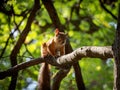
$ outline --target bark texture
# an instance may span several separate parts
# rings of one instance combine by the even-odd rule
[[[114,65],[114,86],[113,90],[120,90],[120,3],[119,5],[119,11],[117,12],[119,12],[118,16],[118,20],[116,34],[115,41],[113,45],[113,51],[115,60]]]
[[[14,66],[7,70],[2,72],[0,72],[0,79],[4,79],[6,77],[11,76],[14,72],[27,68],[31,66],[36,65],[40,63],[46,62],[54,66],[58,66],[62,68],[66,68],[66,66],[73,64],[80,60],[82,58],[88,57],[93,58],[103,58],[101,59],[106,58],[113,58],[113,53],[111,47],[112,46],[102,47],[92,46],[88,46],[86,47],[82,47],[77,49],[71,53],[60,57],[58,58],[57,59],[51,56],[43,58],[39,57],[41,58],[38,58],[31,60],[27,62],[22,63]]]

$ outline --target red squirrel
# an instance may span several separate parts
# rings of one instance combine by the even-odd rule
[[[58,28],[57,30],[56,28],[54,37],[49,40],[41,45],[41,56],[44,57],[48,55],[53,55],[51,56],[57,57],[65,54],[65,47],[67,36],[68,35],[63,32],[60,32]],[[38,77],[38,90],[50,90],[50,69],[49,64],[45,63],[43,63],[40,69]]]

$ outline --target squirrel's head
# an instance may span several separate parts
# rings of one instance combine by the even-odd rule
[[[54,37],[55,41],[56,42],[61,44],[65,44],[66,42],[67,37],[68,35],[66,33],[62,32],[61,33],[57,27],[55,30],[55,39]]]

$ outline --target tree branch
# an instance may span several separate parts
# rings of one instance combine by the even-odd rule
[[[26,17],[27,15],[30,11],[30,9],[28,12],[23,14],[23,18],[18,25],[16,24],[15,19],[15,15],[14,18],[14,22],[16,26],[14,31],[10,33],[9,37],[8,38],[2,51],[0,55],[0,59],[1,59],[8,45],[9,41],[11,37],[11,35],[12,37],[14,33],[17,29],[18,30],[19,27],[23,21]],[[25,12],[25,11],[24,10],[24,12]],[[22,13],[21,14],[22,16]]]
[[[62,69],[58,72],[56,74],[54,78],[53,77],[53,82],[52,89],[50,90],[58,90],[60,85],[60,83],[62,80],[67,74],[70,70],[70,68],[68,69]],[[56,83],[57,83],[57,84],[56,85]],[[57,86],[54,86],[55,85]]]
[[[71,53],[69,54],[67,54],[56,59],[54,57],[50,56],[48,56],[44,58],[39,58],[30,60],[30,61],[19,64],[5,71],[1,72],[0,73],[0,79],[4,79],[6,77],[11,75],[15,72],[29,67],[40,63],[46,62],[54,66],[63,67],[61,68],[66,68],[66,66],[70,65],[68,64],[73,64],[80,60],[82,58],[88,57],[93,58],[103,58],[101,59],[105,58],[103,59],[112,58],[113,56],[113,55],[112,51],[111,46],[107,47],[103,47],[91,46],[85,46],[87,47],[82,47],[77,49]]]
[[[95,58],[99,58],[103,59],[112,58],[113,56],[112,49],[111,51],[111,46],[102,47],[92,46],[88,46],[80,48],[79,48],[71,53],[63,56],[59,58],[58,58],[56,62],[59,64],[65,65],[69,63],[71,64],[76,62],[80,59],[84,57],[85,58],[86,57]]]
[[[103,2],[101,1],[103,0],[99,0],[101,7],[108,13],[115,19],[117,20],[118,18],[111,12],[105,7]]]
[[[32,11],[31,12],[27,22],[27,24],[20,36],[20,37],[17,42],[13,50],[12,49],[11,58],[12,61],[12,57],[17,57],[17,53],[19,52],[20,48],[25,40],[26,37],[31,29],[31,25],[34,19],[35,15],[37,11],[40,7],[40,3],[39,0],[35,0],[35,4]]]
[[[4,79],[4,78],[12,75],[13,73],[18,71],[29,67],[40,63],[44,62],[44,59],[42,58],[36,58],[38,59],[31,60],[27,62],[24,62],[15,66],[10,68],[11,69],[5,70],[7,71],[0,72],[0,79]]]
[[[60,21],[56,11],[54,7],[52,0],[42,0],[43,3],[48,12],[51,19],[54,25],[56,28],[59,28],[61,32],[64,32],[64,30]],[[54,88],[54,90],[56,89],[57,90],[59,89],[59,86],[60,86],[61,81],[67,75],[68,72],[66,72],[64,70],[58,72],[58,74],[55,75],[60,75],[62,71],[62,74],[64,74],[64,76],[63,77],[60,77],[58,78],[59,80],[58,80],[59,82],[56,83],[56,82],[53,82],[53,84],[52,84],[52,88]],[[57,76],[54,77],[54,78],[57,78]],[[71,51],[66,53],[70,53]],[[55,87],[57,86],[57,88],[54,88]],[[53,80],[56,81],[56,80]],[[70,48],[69,49],[70,50]],[[70,44],[69,44],[70,45]],[[66,52],[66,51],[65,51]]]
[[[60,29],[60,31],[64,32],[64,30],[61,23],[60,23],[60,21],[56,12],[55,8],[54,8],[54,6],[51,0],[42,0],[43,3],[49,14],[49,15],[55,27],[59,28]],[[73,64],[73,68],[78,70],[78,73],[79,73],[77,76],[75,72],[75,78],[76,78],[77,86],[78,86],[78,88],[80,89],[79,86],[80,83],[83,83],[82,81],[79,81],[80,79],[79,79],[81,75],[79,76],[79,74],[81,74],[81,72],[80,72],[80,66],[79,66],[79,63],[76,62],[75,64]],[[69,53],[73,51],[68,39],[68,46],[66,46],[66,48],[69,48],[65,50],[66,53]],[[56,82],[53,83],[52,86],[56,87],[57,86],[57,84],[59,84],[60,85],[59,83],[62,82],[60,80],[62,80],[64,77],[61,77],[62,79],[59,78],[60,80],[59,80],[60,82],[58,83],[58,82],[56,83]],[[67,75],[67,72],[65,72],[63,70],[64,74],[66,74],[66,75],[64,75],[65,76]],[[56,75],[58,75],[57,73]],[[78,66],[78,67],[75,67]],[[57,76],[54,76],[57,77]],[[59,89],[59,87],[58,88]],[[58,73],[59,73],[59,72]],[[82,79],[81,80],[82,80]],[[82,89],[82,88],[81,89]],[[57,89],[56,90],[57,90]]]
[[[31,29],[31,25],[34,19],[35,15],[37,11],[40,7],[40,3],[39,0],[35,0],[34,2],[34,6],[31,12],[27,22],[26,26],[23,31],[20,35],[20,37],[17,42],[11,53],[10,58],[12,67],[16,65],[17,65],[17,54],[18,54],[21,47],[24,42],[26,37]],[[15,90],[16,84],[18,73],[19,72],[15,72],[12,74],[11,81],[11,82],[9,86],[9,90]]]
[[[48,12],[51,19],[55,27],[58,28],[63,32],[64,31],[60,22],[59,18],[55,9],[53,5],[52,0],[42,0],[43,3]]]
[[[10,34],[6,41],[4,48],[3,47],[2,51],[0,55],[0,60],[2,58],[5,51],[8,45],[9,41],[10,37],[11,39],[11,34]]]

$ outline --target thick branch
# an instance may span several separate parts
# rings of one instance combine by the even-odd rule
[[[102,47],[92,46],[89,46],[85,47],[79,48],[71,53],[60,57],[56,59],[54,57],[50,56],[43,58],[39,58],[32,60],[28,61],[30,62],[25,62],[15,66],[11,68],[6,71],[0,72],[0,79],[4,79],[6,77],[11,75],[16,71],[18,71],[29,67],[43,62],[46,62],[54,66],[56,66],[63,67],[69,64],[73,64],[78,61],[82,58],[88,57],[93,58],[103,58],[101,59],[105,58],[103,59],[108,58],[112,58],[113,56],[112,51],[110,46],[108,47]]]
[[[49,15],[55,27],[59,28],[61,32],[61,31],[64,32],[62,25],[60,22],[59,18],[59,19],[53,4],[53,5],[52,0],[42,0],[42,1],[49,14]],[[79,64],[77,62],[73,66],[74,69],[77,69],[75,71],[77,70],[78,72],[77,76],[75,72],[76,81],[77,81],[77,86],[78,86],[78,88],[80,89],[79,86],[80,83],[83,83],[83,81],[80,81],[80,79],[79,79],[81,75],[78,75],[82,73],[80,72],[80,67]],[[70,42],[67,47],[68,49],[65,50],[66,53],[69,53],[73,51],[71,45],[70,45]],[[54,88],[54,87],[56,87],[58,84],[60,85],[59,83],[61,82],[60,80],[62,80],[64,77],[62,77],[62,79],[59,78],[60,80],[58,80],[59,82],[55,82],[55,83],[53,83],[52,87]],[[67,75],[67,72],[65,72],[63,70],[64,74],[66,74]],[[59,89],[59,87],[54,90],[58,90]],[[78,67],[75,67],[75,66],[78,66]],[[57,76],[55,76],[55,79]],[[70,47],[69,49],[68,47]],[[58,75],[57,73],[56,75]],[[64,75],[65,76],[65,75]],[[81,79],[82,80],[82,79]],[[82,89],[82,88],[81,89]]]
[[[40,63],[44,62],[44,59],[42,58],[36,58],[38,59],[31,60],[27,62],[24,62],[15,66],[10,68],[11,69],[5,70],[7,71],[0,72],[0,79],[4,79],[6,77],[10,76],[15,72],[26,68]]]
[[[51,19],[55,27],[58,28],[63,32],[63,29],[62,29],[60,21],[56,11],[53,5],[52,0],[42,0],[43,3],[45,7],[48,12]]]
[[[53,85],[57,85],[56,86],[52,86],[52,90],[58,90],[60,85],[61,80],[67,75],[66,72],[67,74],[70,70],[70,68],[68,69],[62,69],[58,72],[56,74],[54,78],[53,79]],[[57,83],[59,84],[54,84]]]
[[[48,11],[48,13],[55,27],[59,28],[61,32],[64,32],[64,30],[61,23],[60,22],[59,18],[56,11],[54,6],[52,0],[42,0],[43,3],[47,11]],[[58,81],[60,82],[53,82],[53,84],[52,84],[52,88],[54,88],[54,90],[58,90],[62,79],[67,75],[68,72],[65,72],[62,70],[62,71],[58,72],[60,76],[61,73],[60,72],[62,72],[62,75],[64,73],[64,76],[63,77],[57,78],[58,76],[57,76],[58,74],[56,74],[56,76],[54,78],[59,79]],[[57,88],[54,88],[55,87],[58,86]],[[70,52],[67,52],[67,53],[70,53]],[[70,47],[69,50],[70,50]],[[66,52],[66,51],[65,52]],[[55,81],[55,80],[54,81]]]
[[[90,46],[85,46],[87,47],[83,47],[76,50],[69,54],[63,56],[59,58],[58,58],[56,62],[59,64],[63,64],[61,65],[75,62],[77,62],[79,59],[87,57],[94,58],[99,58],[103,59],[112,58],[113,56],[112,50],[110,46],[104,47]]]

